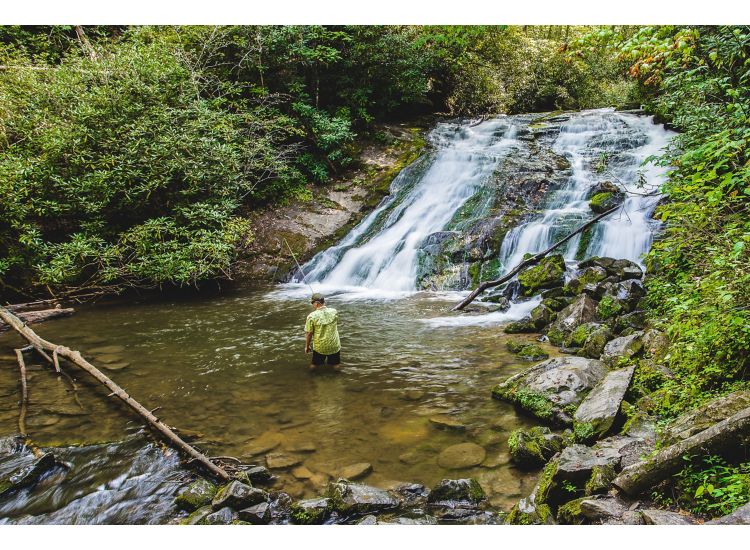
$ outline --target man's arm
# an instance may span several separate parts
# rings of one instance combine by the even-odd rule
[[[311,341],[313,336],[313,332],[306,332],[306,337],[305,352],[306,354],[311,352]]]

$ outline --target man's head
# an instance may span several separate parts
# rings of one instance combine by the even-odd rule
[[[319,293],[314,293],[311,297],[311,303],[314,309],[316,309],[325,305],[325,299],[323,295]]]

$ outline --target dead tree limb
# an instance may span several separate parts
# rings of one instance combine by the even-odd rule
[[[63,346],[59,346],[43,339],[27,326],[17,317],[0,306],[0,318],[34,346],[38,350],[54,352],[59,356],[68,360],[88,373],[110,390],[112,395],[116,396],[126,404],[140,416],[153,428],[179,449],[201,464],[213,474],[225,481],[232,478],[223,468],[218,466],[202,453],[184,441],[170,428],[134,399],[124,390],[85,359],[79,351],[75,351]]]
[[[456,311],[461,310],[469,304],[480,294],[488,288],[494,287],[509,281],[523,269],[529,266],[534,265],[540,261],[548,254],[611,213],[615,212],[620,206],[618,205],[604,212],[593,218],[545,250],[536,254],[523,261],[502,277],[495,280],[483,282],[462,301],[452,308],[452,311]]]
[[[737,443],[737,439],[750,433],[750,408],[746,408],[734,415],[694,435],[659,452],[652,457],[627,467],[620,474],[612,483],[628,495],[635,496],[648,489],[675,473],[685,466],[684,456],[696,453],[714,453]]]
[[[75,310],[72,308],[53,308],[55,309],[40,310],[36,311],[20,312],[17,313],[18,318],[22,320],[26,324],[38,323],[57,318],[73,315]],[[8,330],[8,325],[4,323],[0,323],[0,332]]]
[[[15,349],[20,372],[22,394],[19,415],[18,424],[19,432],[22,436],[26,436],[26,432],[25,419],[27,411],[28,399],[28,392],[25,361],[24,362],[23,353],[21,349]]]

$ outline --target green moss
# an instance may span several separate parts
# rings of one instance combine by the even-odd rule
[[[601,326],[595,323],[585,323],[578,326],[565,341],[565,345],[568,347],[574,347],[579,348],[583,346],[590,336]]]
[[[564,259],[560,254],[543,258],[537,265],[527,269],[518,275],[518,280],[521,286],[521,293],[525,296],[532,296],[539,290],[564,285],[565,264]]]
[[[516,401],[520,407],[541,419],[550,420],[553,418],[553,407],[551,402],[545,395],[526,389],[521,389],[516,392]]]
[[[605,192],[596,193],[591,199],[589,203],[589,206],[594,213],[602,213],[622,202],[623,194],[619,192]]]
[[[536,502],[539,504],[543,504],[547,503],[551,492],[555,485],[554,478],[557,471],[559,458],[551,461],[544,467],[537,484],[536,497]]]
[[[558,508],[557,515],[558,521],[565,524],[572,525],[579,525],[583,523],[585,518],[583,516],[581,512],[581,503],[586,497],[581,498],[570,501],[562,505]]]
[[[553,515],[549,506],[545,504],[537,504],[533,511],[526,512],[519,510],[521,509],[516,504],[506,518],[505,523],[509,525],[543,525],[553,523]]]
[[[597,434],[594,425],[588,422],[574,422],[574,437],[576,442],[581,443],[588,443],[595,439],[595,437]]]
[[[566,335],[561,329],[555,327],[551,327],[547,332],[547,336],[550,342],[554,345],[559,346],[563,345]]]
[[[599,302],[596,311],[599,318],[605,320],[613,317],[619,314],[623,309],[622,304],[614,297],[610,295],[605,295]]]
[[[487,498],[485,493],[481,486],[477,480],[471,477],[469,487],[469,496],[472,501],[477,503],[482,501]]]
[[[613,464],[608,464],[606,465],[597,465],[593,467],[591,475],[584,487],[584,493],[588,496],[601,493],[605,493],[611,488],[611,483],[617,475]]]

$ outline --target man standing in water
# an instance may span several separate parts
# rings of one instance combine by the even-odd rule
[[[306,337],[305,354],[312,352],[312,360],[309,368],[312,371],[325,364],[331,366],[336,370],[340,370],[340,352],[341,346],[337,328],[338,314],[336,310],[325,306],[325,299],[320,293],[314,293],[311,298],[313,311],[308,315],[305,326]]]

